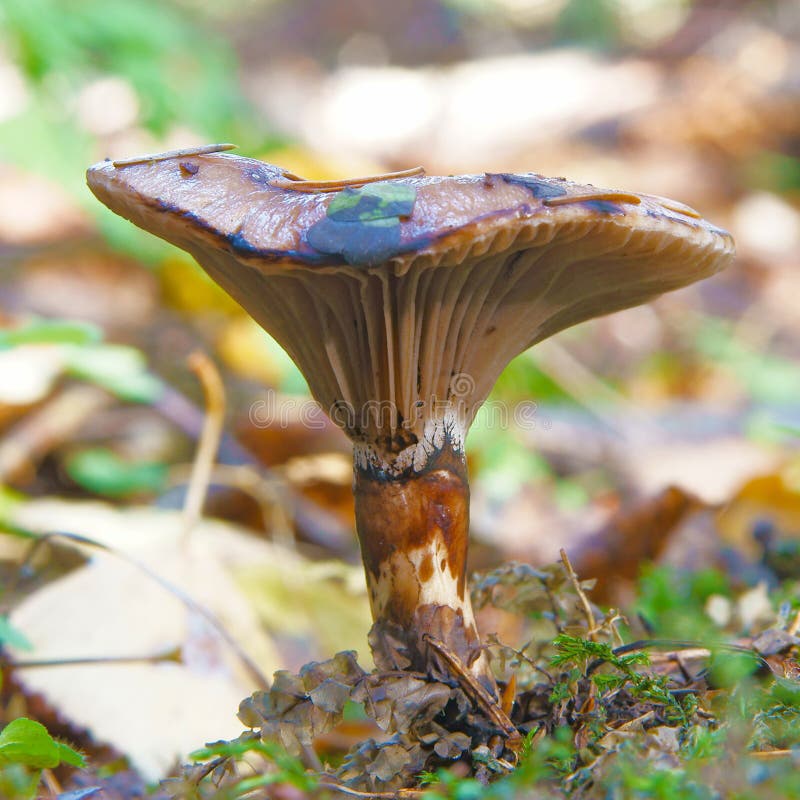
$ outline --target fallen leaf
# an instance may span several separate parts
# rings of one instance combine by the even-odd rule
[[[90,729],[94,736],[129,754],[136,767],[154,780],[201,741],[236,736],[242,729],[234,714],[241,699],[258,687],[231,648],[207,620],[128,560],[78,543],[67,543],[92,559],[86,565],[32,594],[11,614],[11,620],[34,645],[34,652],[20,657],[42,659],[154,655],[180,646],[182,662],[58,666],[19,670],[20,678],[30,690],[40,692],[70,719]],[[236,584],[235,575],[240,566],[268,563],[279,569],[291,563],[285,574],[303,583],[301,558],[221,522],[203,519],[184,545],[181,513],[138,508],[117,510],[105,504],[44,500],[16,503],[9,508],[10,522],[32,531],[70,530],[98,541],[139,562],[213,613],[224,627],[267,676],[281,665],[281,658],[252,605]]]
[[[636,579],[642,562],[657,559],[666,546],[672,533],[690,515],[703,509],[704,505],[696,496],[676,487],[670,487],[655,497],[647,499],[631,509],[625,509],[614,516],[605,526],[582,542],[570,555],[577,574],[597,578],[597,585],[593,593],[593,598],[602,602],[614,597],[617,582],[624,581],[631,582]]]
[[[800,488],[791,476],[791,469],[786,470],[760,475],[744,482],[719,513],[717,523],[723,539],[752,557],[758,556],[759,546],[752,535],[759,523],[770,522],[780,534],[796,534],[800,529]]]
[[[771,628],[762,632],[753,640],[752,645],[755,651],[764,656],[769,656],[784,652],[795,646],[800,645],[800,638],[789,633],[783,629],[775,628]]]

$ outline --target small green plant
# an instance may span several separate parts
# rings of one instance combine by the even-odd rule
[[[680,724],[687,722],[685,710],[668,688],[666,677],[635,669],[650,664],[646,652],[638,651],[618,655],[608,643],[591,641],[560,633],[553,642],[557,652],[551,659],[551,665],[558,666],[577,663],[585,676],[591,674],[591,680],[601,693],[616,692],[625,686],[633,697],[644,702],[661,705],[667,719]],[[612,674],[594,672],[593,666],[605,664],[615,670]]]
[[[711,595],[731,596],[731,589],[727,577],[716,569],[705,569],[694,572],[650,564],[643,568],[639,579],[637,598],[634,610],[646,623],[652,636],[661,638],[688,639],[706,642],[719,640],[722,634],[705,612],[705,603]]]
[[[670,768],[656,764],[643,769],[641,752],[635,746],[624,745],[605,781],[609,797],[640,798],[644,800],[672,800],[679,797],[689,800],[712,800],[719,796],[713,789],[700,783],[685,768]]]
[[[211,743],[189,755],[195,765],[186,768],[182,777],[166,781],[164,785],[170,796],[184,798],[188,800],[238,800],[252,795],[255,790],[272,785],[284,785],[293,787],[299,793],[312,794],[320,785],[318,778],[308,771],[300,759],[291,755],[279,743],[262,740],[258,735],[247,733],[234,740]]]
[[[148,370],[145,356],[136,348],[104,342],[102,332],[97,326],[80,321],[32,317],[14,328],[0,328],[0,351],[26,346],[50,347],[63,375],[98,385],[126,402],[153,403],[161,394],[164,388],[162,382]]]
[[[69,475],[77,484],[94,493],[111,497],[124,497],[141,493],[157,492],[163,490],[166,484],[168,473],[167,465],[157,462],[130,462],[122,458],[108,448],[90,448],[73,453],[67,460],[65,466]]]
[[[42,724],[22,716],[10,722],[0,732],[0,796],[9,800],[26,800],[37,796],[37,791],[43,770],[55,768],[63,764],[78,768],[86,766],[84,757],[70,746],[53,738]]]

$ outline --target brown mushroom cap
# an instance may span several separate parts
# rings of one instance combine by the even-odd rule
[[[716,273],[732,260],[733,238],[685,205],[653,196],[606,190],[533,174],[494,174],[448,177],[412,176],[384,182],[412,190],[413,204],[391,221],[393,237],[383,237],[379,224],[359,229],[358,220],[333,225],[333,235],[320,236],[337,193],[314,191],[276,166],[219,152],[96,164],[88,172],[89,187],[104,204],[141,227],[187,250],[246,310],[282,344],[306,376],[315,398],[339,421],[354,440],[373,444],[386,453],[397,453],[428,438],[426,423],[442,417],[441,406],[459,402],[461,422],[466,429],[506,363],[529,346],[576,322],[635,305]],[[343,241],[351,230],[357,245]]]

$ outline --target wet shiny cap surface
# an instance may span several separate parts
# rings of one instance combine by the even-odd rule
[[[273,165],[223,152],[231,145],[213,146],[100,163],[87,170],[88,185],[98,198],[112,210],[153,233],[191,251],[217,249],[252,264],[377,269],[390,262],[395,270],[404,271],[415,261],[433,266],[455,264],[471,256],[490,255],[506,249],[523,249],[528,241],[542,241],[540,227],[551,229],[548,240],[577,224],[596,221],[599,228],[652,231],[653,237],[695,243],[699,252],[712,248],[723,257],[734,250],[731,235],[701,218],[700,213],[678,202],[659,197],[605,189],[532,173],[518,174],[499,173],[459,176],[425,176],[419,168],[396,174],[330,182],[308,182]]]

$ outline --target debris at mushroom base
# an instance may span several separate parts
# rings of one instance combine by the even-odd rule
[[[583,790],[586,797],[603,797],[609,777],[631,756],[631,744],[638,759],[645,747],[649,764],[676,770],[685,765],[687,744],[736,723],[716,698],[719,674],[708,666],[744,657],[753,668],[767,665],[778,682],[798,666],[791,654],[800,641],[783,618],[765,620],[763,630],[721,645],[713,663],[710,649],[701,643],[649,640],[623,644],[618,628],[622,618],[612,610],[605,615],[588,599],[593,581],[578,581],[566,560],[537,570],[525,564],[509,564],[477,577],[472,600],[476,609],[491,604],[519,617],[528,643],[513,647],[493,637],[487,648],[496,671],[505,677],[499,709],[522,735],[516,742],[505,736],[460,680],[438,681],[410,672],[368,673],[358,665],[355,653],[344,652],[325,662],[308,664],[297,674],[277,672],[271,690],[256,693],[241,704],[239,718],[250,730],[236,740],[205,750],[204,759],[221,754],[231,782],[247,777],[249,767],[230,753],[273,752],[254,773],[277,783],[289,780],[286,763],[294,764],[291,780],[296,788],[301,775],[310,796],[314,789],[337,789],[346,795],[408,792],[411,797],[432,773],[439,776],[444,788],[466,778],[486,784],[507,779],[496,797],[516,796],[536,785],[537,796],[566,797],[564,786]],[[781,755],[764,732],[765,718],[755,715],[748,745],[766,758]],[[333,752],[324,743],[331,731],[349,729],[351,748]],[[197,787],[208,773],[204,763],[187,769],[182,782]]]
[[[527,681],[521,684],[528,692],[522,705],[511,696],[502,703],[479,697],[467,671],[454,669],[451,681],[435,680],[421,673],[407,671],[367,672],[358,664],[355,652],[343,652],[324,662],[306,664],[297,675],[284,671],[276,672],[271,690],[256,692],[240,705],[239,718],[247,727],[257,731],[261,740],[276,742],[294,756],[303,757],[314,748],[316,742],[353,715],[354,708],[369,735],[343,755],[340,765],[328,778],[353,790],[368,792],[396,791],[417,784],[420,773],[461,765],[461,770],[486,783],[515,769],[523,744],[522,734],[537,728],[537,718],[526,713],[534,707]],[[492,588],[513,584],[519,587],[523,597],[517,611],[526,616],[531,607],[550,597],[579,625],[579,599],[560,564],[541,572],[523,566],[486,575],[478,584],[473,600],[478,604],[491,603]],[[488,648],[493,658],[506,665],[511,649],[497,643]],[[602,620],[603,614],[595,608],[597,620]],[[610,626],[601,635],[610,636]]]

